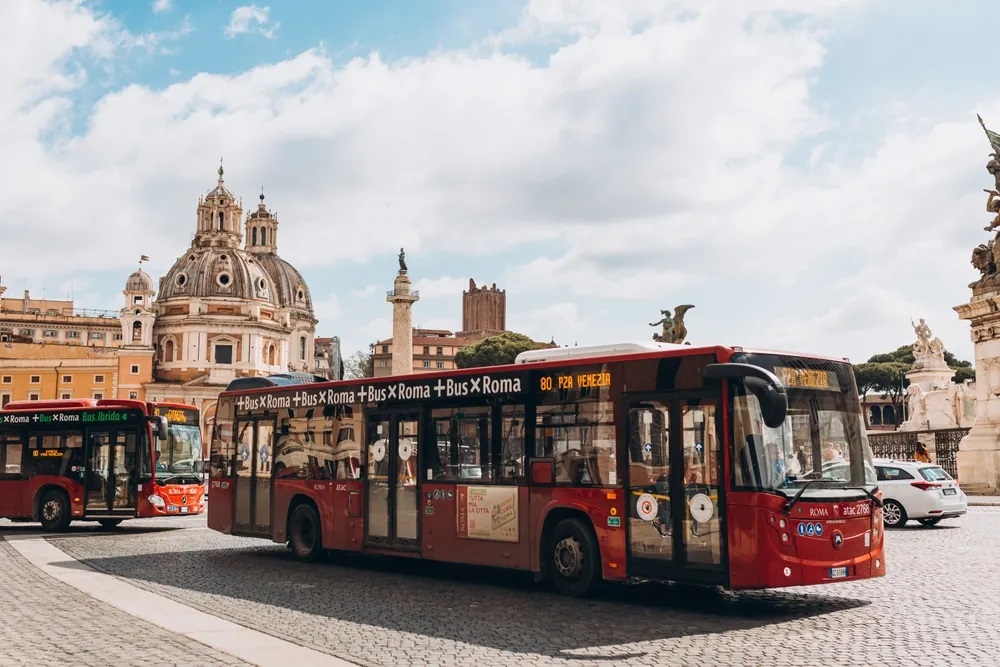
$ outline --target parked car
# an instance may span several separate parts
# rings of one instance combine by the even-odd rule
[[[883,494],[883,517],[885,525],[892,527],[904,525],[908,520],[915,520],[925,526],[934,526],[944,519],[962,516],[967,512],[967,498],[957,482],[939,465],[919,462],[876,459],[875,464],[878,482]]]
[[[883,518],[885,526],[894,527],[901,526],[910,520],[915,520],[925,526],[934,526],[944,519],[962,516],[967,512],[967,498],[957,482],[940,465],[911,461],[902,461],[887,459],[874,459],[877,482],[883,497]],[[849,479],[847,462],[831,462],[823,466],[822,474],[825,479]]]

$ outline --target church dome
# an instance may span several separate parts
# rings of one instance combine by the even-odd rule
[[[276,305],[281,305],[275,297],[275,284],[268,272],[255,258],[241,249],[222,247],[193,247],[179,258],[161,280],[159,299],[164,300],[173,297],[209,297],[260,300]]]
[[[126,281],[125,290],[136,292],[153,292],[154,288],[153,281],[148,274],[139,269],[130,275]]]
[[[262,268],[266,271],[276,288],[275,294],[277,301],[281,306],[313,313],[313,305],[308,287],[302,275],[287,261],[272,253],[255,253],[251,256],[257,260]]]

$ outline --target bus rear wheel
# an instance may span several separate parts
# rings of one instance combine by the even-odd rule
[[[598,546],[592,532],[584,522],[576,518],[560,520],[552,532],[549,547],[550,560],[548,567],[550,578],[556,590],[565,595],[573,597],[582,597],[590,592],[600,575],[600,560]]]
[[[49,490],[42,496],[39,506],[39,520],[45,530],[55,532],[64,532],[68,527],[71,520],[71,514],[67,494],[60,490]]]
[[[319,516],[314,507],[308,504],[301,504],[294,508],[288,520],[288,533],[290,545],[295,556],[299,560],[307,562],[317,561],[322,552],[322,540]]]

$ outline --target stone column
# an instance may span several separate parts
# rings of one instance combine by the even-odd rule
[[[407,375],[413,373],[413,347],[412,304],[419,300],[419,292],[411,290],[411,282],[407,275],[407,269],[401,268],[394,281],[394,289],[387,292],[387,301],[393,305],[393,346],[391,360],[391,375]]]
[[[975,351],[974,358],[976,381],[977,414],[971,430],[960,442],[957,458],[959,478],[964,490],[983,493],[997,493],[1000,489],[1000,285],[981,284],[973,287],[973,296],[970,302],[954,307],[961,319],[970,320]]]

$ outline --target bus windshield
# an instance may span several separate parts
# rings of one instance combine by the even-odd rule
[[[158,442],[158,449],[156,455],[156,476],[158,484],[199,484],[203,482],[204,471],[201,433],[199,426],[171,423],[168,429],[168,437],[166,442]]]
[[[739,354],[731,360],[761,366],[774,373],[786,386],[789,406],[784,423],[775,429],[764,424],[757,399],[739,383],[735,385],[733,410],[734,418],[732,465],[734,488],[772,491],[792,496],[809,483],[808,495],[821,494],[822,489],[840,489],[872,486],[877,482],[851,365],[845,363],[764,354]]]

